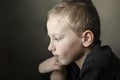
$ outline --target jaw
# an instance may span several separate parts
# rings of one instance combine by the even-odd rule
[[[82,57],[75,61],[75,62],[81,70],[82,68],[82,67],[86,58],[90,51],[90,49],[86,49],[83,55],[84,56],[80,56]]]

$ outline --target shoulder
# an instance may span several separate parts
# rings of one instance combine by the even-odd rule
[[[110,80],[114,80],[112,79],[113,77],[114,79],[115,80],[118,80],[116,79],[115,78],[115,77],[119,77],[116,75],[119,75],[120,77],[120,61],[115,55],[112,51],[110,47],[108,46],[102,46],[102,47],[99,45],[98,45],[94,47],[91,51],[86,58],[84,62],[83,67],[81,71],[81,77],[86,76],[87,74],[87,78],[89,75],[89,77],[91,76],[97,79],[98,80],[103,80],[105,79]],[[110,77],[111,77],[111,79],[109,79]]]
[[[118,62],[120,62],[119,57],[118,59],[114,53],[113,53],[111,48],[108,46],[103,46],[97,45],[91,49],[91,51],[87,56],[84,62],[84,65],[89,65],[87,66],[92,65],[96,65],[105,67],[106,66],[111,65],[111,63],[114,63],[114,64],[119,65],[115,63],[120,63]]]

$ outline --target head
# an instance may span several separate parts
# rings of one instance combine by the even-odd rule
[[[66,65],[76,60],[81,58],[87,51],[91,49],[94,45],[98,43],[100,36],[100,24],[99,17],[94,6],[85,2],[81,2],[75,1],[77,2],[62,2],[53,7],[48,13],[48,17],[47,26],[48,34],[50,38],[50,43],[48,47],[48,50],[52,52],[54,56],[58,57],[59,62],[64,65]]]

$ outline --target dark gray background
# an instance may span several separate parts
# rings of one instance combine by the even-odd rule
[[[0,76],[1,80],[43,80],[40,76],[46,77],[38,72],[38,66],[40,62],[47,58],[51,56],[52,55],[48,52],[47,47],[49,42],[46,31],[46,22],[47,12],[52,6],[60,1],[61,0],[0,0]],[[119,3],[120,5],[120,0],[93,0],[94,3],[99,13],[101,21],[101,36],[102,44],[106,44],[111,46],[116,55],[120,57],[120,48],[119,50],[120,44],[120,32],[120,8]]]

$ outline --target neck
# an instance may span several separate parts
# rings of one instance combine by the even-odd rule
[[[80,69],[81,70],[84,62],[86,58],[87,54],[88,55],[90,51],[90,49],[86,49],[84,54],[81,58],[74,62],[78,65],[78,66]]]

